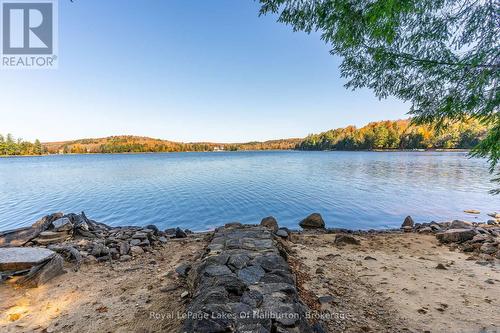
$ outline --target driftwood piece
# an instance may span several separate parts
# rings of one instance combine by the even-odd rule
[[[80,267],[83,260],[82,256],[78,250],[71,246],[64,246],[52,245],[48,247],[51,250],[64,255],[68,257],[73,259],[76,263],[75,271],[79,270]]]
[[[41,219],[34,223],[31,227],[27,227],[1,232],[0,233],[0,247],[11,247],[22,246],[37,237],[40,233],[44,231],[50,226],[52,222],[62,217],[63,216],[62,212],[49,215],[45,216]]]
[[[64,261],[62,257],[58,254],[54,254],[51,258],[44,262],[32,268],[27,275],[23,277],[16,281],[16,285],[17,284],[23,287],[35,288],[46,283],[53,278],[62,274],[65,273],[63,266]]]

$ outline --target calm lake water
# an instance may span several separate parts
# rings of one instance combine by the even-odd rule
[[[274,215],[282,226],[298,228],[298,221],[312,212],[322,213],[328,227],[344,227],[360,229],[398,227],[406,215],[412,215],[417,222],[424,222],[455,219],[487,220],[486,212],[500,211],[500,197],[487,194],[491,186],[486,160],[468,159],[466,153],[424,152],[320,152],[274,151],[260,152],[183,153],[122,155],[80,155],[4,158],[0,159],[0,230],[29,225],[44,215],[57,211],[72,212],[84,211],[89,218],[112,225],[140,225],[155,224],[162,228],[177,226],[194,230],[207,230],[231,221],[258,223],[263,216]],[[477,217],[462,213],[463,209],[479,209],[483,213]]]

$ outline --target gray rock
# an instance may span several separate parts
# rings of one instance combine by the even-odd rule
[[[449,229],[467,229],[472,228],[472,223],[458,220],[455,220],[450,224]]]
[[[130,246],[136,246],[140,244],[141,242],[141,240],[139,239],[134,239],[130,240]]]
[[[109,248],[103,244],[99,243],[95,243],[92,249],[91,254],[92,255],[97,258],[97,257],[104,256],[109,254]]]
[[[148,238],[148,237],[147,233],[143,232],[137,232],[131,237],[134,239],[144,240]]]
[[[283,228],[280,228],[277,232],[276,230],[276,235],[282,238],[287,239],[289,236],[289,234],[287,230]]]
[[[231,255],[227,263],[230,266],[238,270],[244,268],[250,260],[250,258],[247,254],[243,253],[237,253]]]
[[[159,242],[164,244],[167,243],[168,243],[168,241],[166,237],[162,236],[161,235],[158,239]]]
[[[439,224],[435,222],[431,222],[430,227],[433,231],[441,231],[442,229],[442,228]]]
[[[97,260],[97,262],[104,262],[109,261],[111,260],[111,256],[112,255],[109,254],[96,258]]]
[[[224,228],[238,228],[242,226],[243,225],[239,222],[229,222],[231,223],[226,223],[224,226]]]
[[[185,238],[187,237],[187,233],[181,229],[180,228],[176,228],[175,233],[175,238]]]
[[[444,243],[460,243],[473,239],[473,238],[476,234],[475,230],[469,229],[452,229],[445,231],[446,232],[436,234],[437,239],[441,242]]]
[[[184,263],[177,267],[175,270],[178,275],[182,277],[187,277],[188,274],[191,269],[191,265],[186,263]]]
[[[129,261],[132,257],[129,255],[122,255],[119,260],[123,262]]]
[[[60,232],[52,231],[43,231],[33,241],[34,242],[41,245],[47,245],[64,242],[66,240],[71,237],[71,236],[68,231],[58,231]]]
[[[407,216],[404,220],[404,221],[401,226],[402,227],[400,228],[409,227],[413,228],[414,224],[414,222],[411,216]]]
[[[54,231],[70,231],[73,229],[73,225],[69,219],[70,218],[64,217],[59,219],[58,219],[51,223],[54,227]]]
[[[270,253],[265,255],[261,255],[255,258],[251,261],[251,265],[257,265],[263,268],[264,270],[269,272],[275,270],[288,270],[288,265],[286,261],[279,255],[275,253]]]
[[[0,247],[11,247],[22,246],[34,239],[42,232],[46,230],[50,226],[52,222],[62,217],[64,215],[61,213],[57,213],[50,215],[48,215],[39,220],[30,227],[25,227],[7,231],[0,232]]]
[[[262,219],[260,225],[274,232],[276,232],[278,229],[278,223],[276,219],[272,216],[269,216]]]
[[[23,277],[16,281],[16,284],[25,287],[35,288],[46,283],[52,279],[56,277],[65,273],[63,266],[64,262],[63,258],[59,254],[55,254],[43,262],[32,267],[26,276]]]
[[[119,259],[120,255],[119,250],[118,250],[115,248],[110,248],[109,251],[109,255],[110,255],[112,259],[117,260]]]
[[[0,248],[0,271],[18,271],[28,269],[39,264],[48,260],[55,255],[55,252],[48,249],[43,248],[31,247],[13,247],[9,248]]]
[[[325,223],[322,217],[319,213],[313,213],[301,221],[299,223],[299,227],[300,226],[304,229],[324,229],[325,227]]]
[[[432,233],[433,231],[434,230],[430,227],[425,227],[421,228],[417,231],[420,233]]]
[[[159,235],[160,233],[159,229],[156,226],[152,224],[149,225],[148,226],[147,224],[146,229],[152,230],[154,234],[155,235]]]
[[[260,266],[249,266],[242,269],[238,272],[238,277],[245,282],[249,284],[252,284],[258,282],[264,276],[265,272]]]
[[[497,253],[498,248],[495,244],[491,243],[485,243],[481,246],[480,250],[482,253],[489,254],[494,254],[496,251]]]
[[[164,232],[167,235],[175,235],[176,229],[177,228],[167,228],[169,229],[165,229]]]
[[[294,277],[287,271],[277,269],[279,270],[274,270],[267,272],[266,273],[260,280],[260,282],[265,283],[284,283],[292,285],[296,284],[295,283]]]
[[[354,237],[350,235],[340,234],[341,235],[336,235],[334,242],[334,244],[341,245],[343,244],[360,245],[360,241]]]
[[[205,270],[204,274],[208,276],[218,276],[229,275],[232,273],[230,269],[227,266],[223,265],[210,265],[206,267]]]
[[[474,236],[471,241],[473,243],[481,243],[486,241],[490,238],[488,236],[480,234],[478,234]]]
[[[244,292],[241,298],[241,301],[246,304],[247,304],[252,307],[256,308],[260,307],[263,301],[263,295],[259,292],[255,290],[249,290]]]
[[[130,249],[130,254],[134,256],[142,255],[144,252],[144,250],[139,246],[132,246]]]
[[[85,258],[84,262],[90,264],[97,263],[97,258],[93,257],[95,256],[89,255]]]
[[[120,251],[119,249],[120,255],[126,255],[128,254],[130,250],[130,246],[128,242],[122,242],[120,245]]]

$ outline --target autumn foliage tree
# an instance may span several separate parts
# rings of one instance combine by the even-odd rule
[[[469,0],[261,0],[261,14],[277,13],[279,22],[291,25],[295,31],[320,31],[323,40],[331,46],[331,53],[340,56],[343,60],[340,67],[342,76],[348,79],[346,87],[354,89],[365,87],[372,89],[378,97],[384,98],[390,95],[411,103],[410,113],[415,124],[431,124],[440,128],[458,121],[476,119],[488,127],[487,137],[474,149],[474,155],[490,159],[490,172],[500,172],[497,167],[500,160],[500,117],[499,113],[500,91],[499,87],[500,69],[500,1],[494,0],[473,1]],[[414,133],[417,137],[426,133]]]

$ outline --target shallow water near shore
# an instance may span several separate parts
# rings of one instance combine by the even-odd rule
[[[72,212],[85,211],[89,218],[112,225],[140,225],[155,224],[162,228],[178,226],[196,231],[207,230],[228,222],[258,223],[263,216],[274,215],[282,226],[298,228],[297,222],[312,212],[322,213],[328,227],[342,227],[356,229],[399,227],[405,215],[411,215],[416,222],[425,222],[458,219],[474,221],[487,221],[486,213],[500,210],[500,196],[489,195],[487,191],[493,187],[485,160],[469,159],[465,152],[338,152],[262,151],[256,152],[184,153],[108,155],[75,155],[7,158],[0,159],[0,231],[30,225],[44,215],[57,211]],[[464,209],[478,209],[482,213],[476,216],[463,213]]]

